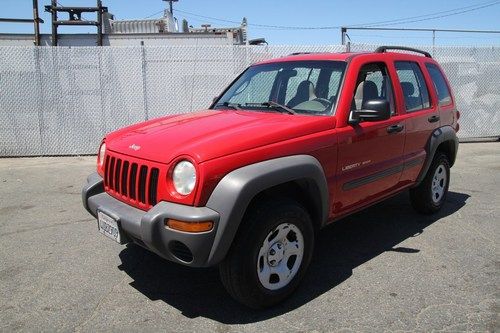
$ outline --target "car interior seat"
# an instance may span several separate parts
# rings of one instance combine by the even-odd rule
[[[312,82],[308,80],[304,80],[298,85],[296,94],[295,95],[288,103],[289,108],[290,107],[294,107],[299,104],[312,99],[316,98],[316,96],[314,92],[314,86]]]

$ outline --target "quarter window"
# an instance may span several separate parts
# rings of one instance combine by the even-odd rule
[[[428,70],[436,90],[439,102],[439,105],[447,105],[451,103],[451,95],[448,86],[444,77],[440,70],[437,66],[433,64],[427,63],[426,66]]]
[[[429,95],[422,72],[417,63],[413,62],[404,62],[400,61],[395,63],[397,73],[403,93],[406,109],[407,112],[422,110],[430,107]]]

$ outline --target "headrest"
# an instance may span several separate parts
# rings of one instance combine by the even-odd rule
[[[401,82],[401,86],[403,91],[404,96],[411,96],[414,94],[415,90],[414,86],[412,83],[408,82]]]
[[[363,99],[365,100],[379,98],[378,89],[377,85],[372,81],[368,80],[367,79],[364,83],[363,90]]]

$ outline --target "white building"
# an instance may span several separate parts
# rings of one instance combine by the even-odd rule
[[[106,12],[103,16],[103,46],[163,45],[241,45],[247,43],[247,20],[243,17],[242,24],[238,27],[214,28],[207,26],[200,28],[195,28],[188,26],[187,22],[183,22],[183,26],[180,30],[177,19],[166,9],[162,18],[133,20],[116,20],[112,14]],[[58,46],[97,46],[97,33],[88,34],[58,34]],[[0,33],[0,46],[33,46],[34,34],[28,34]],[[52,46],[50,34],[41,34],[41,46]]]

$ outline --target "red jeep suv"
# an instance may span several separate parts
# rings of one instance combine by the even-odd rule
[[[102,140],[97,159],[97,172],[89,176],[82,191],[83,205],[97,220],[99,231],[120,244],[133,242],[171,261],[194,267],[218,266],[223,284],[235,299],[253,308],[262,308],[279,302],[292,293],[305,274],[313,253],[315,234],[328,224],[409,188],[412,206],[420,213],[429,214],[438,211],[446,200],[450,177],[450,168],[454,163],[458,147],[457,136],[459,116],[449,84],[441,68],[428,53],[411,48],[383,46],[369,53],[336,53],[296,54],[252,65],[234,80],[207,110],[151,120],[110,133]],[[387,52],[400,49],[406,52]]]

